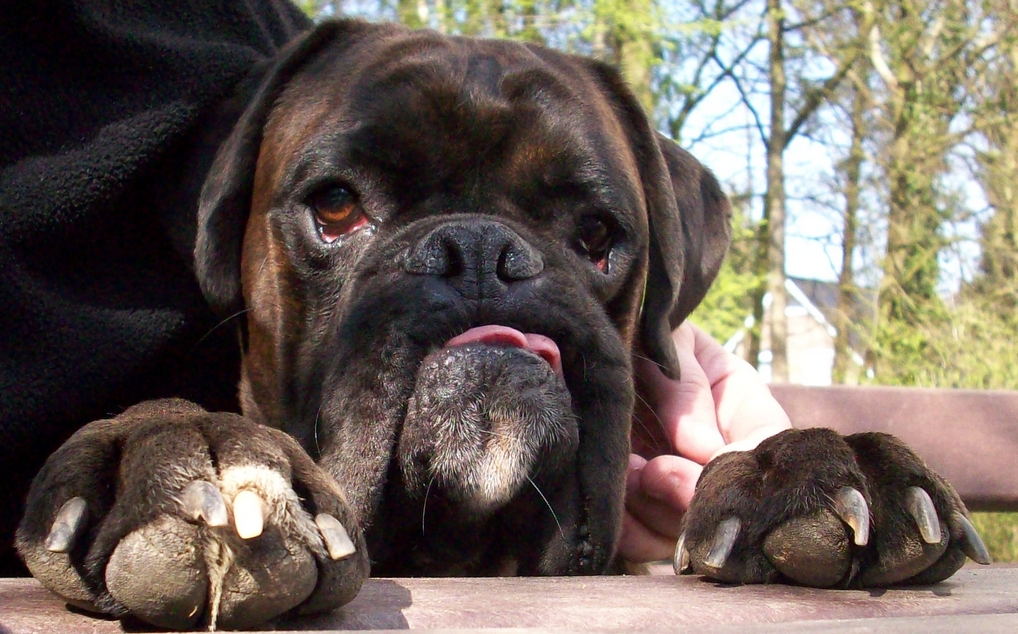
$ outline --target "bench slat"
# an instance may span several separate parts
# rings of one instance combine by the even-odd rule
[[[867,431],[878,431],[894,434],[906,442],[935,470],[951,482],[971,510],[1003,510],[1018,511],[1018,391],[984,391],[919,388],[771,385],[772,392],[788,413],[795,426],[801,428],[820,426],[834,429],[845,434]]]
[[[952,623],[963,631],[1014,631],[997,627],[1017,623],[1013,617],[1002,622],[993,615],[1015,615],[1014,587],[1018,587],[1018,566],[996,565],[987,567],[965,566],[953,579],[935,586],[867,591],[822,590],[780,585],[727,586],[691,576],[596,577],[590,578],[546,578],[370,579],[355,600],[335,613],[281,625],[286,629],[313,630],[397,630],[402,629],[433,630],[511,628],[527,631],[688,630],[752,631],[771,625],[766,631],[884,631],[933,632],[925,628],[936,618],[969,617]],[[91,618],[65,609],[62,603],[32,579],[0,579],[0,633],[18,634],[43,631],[96,634],[123,632],[118,622]],[[847,620],[854,622],[854,628],[843,628]]]

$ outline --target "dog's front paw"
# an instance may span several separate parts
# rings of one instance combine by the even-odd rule
[[[888,434],[867,433],[844,436],[823,428],[785,431],[761,443],[754,451],[724,453],[707,465],[698,483],[692,506],[683,520],[682,534],[675,552],[675,572],[693,572],[727,582],[759,583],[787,581],[817,587],[849,587],[933,583],[948,578],[961,567],[967,556],[982,564],[991,561],[985,547],[967,517],[964,505],[949,484],[932,471],[906,446]]]
[[[369,569],[362,535],[335,481],[315,465],[290,436],[231,414],[212,414],[184,401],[154,401],[134,407],[115,419],[99,421],[84,427],[51,456],[34,481],[17,538],[17,547],[33,575],[51,590],[77,606],[121,617],[129,614],[151,624],[171,628],[190,628],[204,622],[212,627],[239,628],[255,626],[284,613],[325,611],[340,606],[355,596]]]

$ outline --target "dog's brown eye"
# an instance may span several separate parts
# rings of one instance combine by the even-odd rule
[[[577,244],[579,249],[588,256],[595,267],[604,273],[608,273],[608,256],[613,245],[613,231],[606,221],[594,216],[585,216],[580,222],[577,234]]]
[[[348,189],[340,186],[332,186],[314,195],[310,200],[310,205],[313,210],[320,235],[325,242],[330,243],[342,236],[351,233],[367,224],[367,219],[363,214],[356,198]]]

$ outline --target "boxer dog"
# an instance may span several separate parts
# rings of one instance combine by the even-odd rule
[[[256,626],[278,616],[330,610],[352,599],[371,569],[376,575],[593,575],[615,569],[634,402],[633,356],[645,355],[673,377],[679,372],[670,333],[701,300],[721,263],[729,238],[729,206],[713,176],[694,159],[657,133],[617,73],[604,64],[531,45],[451,37],[353,21],[326,23],[287,48],[266,72],[215,159],[201,192],[195,271],[211,306],[240,325],[242,415],[207,412],[185,401],[149,401],[82,429],[52,456],[33,484],[16,544],[31,572],[52,591],[79,607],[171,628]],[[676,569],[736,582],[784,581],[826,587],[934,582],[954,574],[966,557],[987,558],[955,492],[914,454],[889,436],[791,430],[763,442],[755,451],[724,454],[706,466],[676,552]]]

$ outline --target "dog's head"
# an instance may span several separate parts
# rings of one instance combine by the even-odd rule
[[[339,22],[321,26],[280,55],[217,157],[202,194],[195,266],[207,298],[224,316],[242,312],[242,403],[246,416],[290,432],[344,487],[367,532],[376,573],[551,574],[601,572],[612,559],[620,526],[633,404],[632,354],[646,354],[674,376],[678,368],[669,332],[700,302],[721,261],[728,241],[728,206],[714,178],[693,158],[653,132],[637,102],[615,72],[602,64],[535,46],[457,38],[357,22]]]

